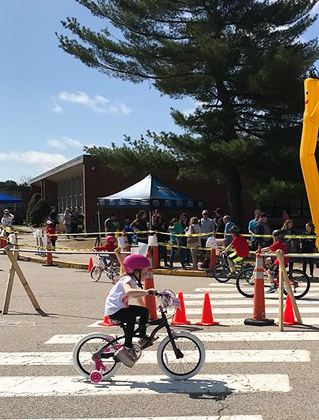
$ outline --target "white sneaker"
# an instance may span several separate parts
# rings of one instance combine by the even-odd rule
[[[123,347],[116,352],[115,351],[114,358],[126,365],[128,367],[133,367],[135,363],[136,359],[134,350],[132,349],[128,350],[124,348],[124,345]]]

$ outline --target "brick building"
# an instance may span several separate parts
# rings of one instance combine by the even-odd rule
[[[97,197],[106,196],[120,191],[141,180],[144,176],[136,175],[131,175],[127,177],[118,172],[112,171],[91,155],[81,155],[34,178],[30,182],[32,193],[38,192],[48,201],[49,205],[55,205],[59,213],[63,213],[66,207],[72,208],[84,216],[84,231],[88,233],[97,231],[99,225],[97,221],[99,216],[102,226],[105,219],[109,216],[111,211],[116,211],[121,223],[127,214],[133,219],[139,209],[126,208],[110,209],[97,207]],[[170,175],[156,168],[151,172],[169,186],[192,198],[204,201],[208,210],[213,214],[214,208],[221,207],[223,214],[228,214],[227,193],[224,187],[211,181],[199,180],[177,180]],[[281,212],[284,208],[295,221],[295,227],[302,227],[310,217],[308,202],[305,194],[299,197],[284,197],[274,203],[260,203],[260,207],[270,215],[272,227],[281,227]],[[246,227],[249,221],[253,216],[253,212],[257,205],[244,195],[244,223],[242,227]],[[167,209],[160,210],[167,222],[173,217],[179,217],[181,210]],[[200,211],[196,210],[192,211],[188,209],[189,216],[200,216]],[[244,186],[243,191],[247,190]]]

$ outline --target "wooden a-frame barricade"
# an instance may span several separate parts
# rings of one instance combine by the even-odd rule
[[[18,249],[16,248],[11,249],[8,245],[4,249],[4,251],[8,257],[11,263],[7,282],[6,287],[4,300],[2,310],[2,315],[8,314],[12,291],[15,273],[17,274],[34,308],[39,314],[43,316],[47,316],[41,309],[39,304],[30,287],[17,261],[18,255]]]

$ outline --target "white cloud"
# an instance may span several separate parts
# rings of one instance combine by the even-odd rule
[[[74,147],[83,148],[84,146],[84,144],[77,140],[75,140],[69,137],[65,136],[62,137],[64,138],[62,138],[65,143],[70,146]]]
[[[66,149],[66,146],[59,140],[55,139],[51,139],[47,141],[47,144],[51,147],[55,148]]]
[[[58,96],[58,100],[65,102],[72,103],[78,105],[84,106],[95,112],[104,114],[123,115],[125,116],[131,114],[132,110],[122,102],[117,100],[112,102],[112,101],[100,95],[96,95],[91,97],[84,92],[79,91],[78,93],[74,93],[63,91]]]
[[[49,153],[34,151],[30,151],[26,152],[16,152],[0,153],[0,161],[5,161],[18,162],[33,165],[31,166],[37,165],[40,170],[45,171],[53,168],[64,163],[68,160],[65,156],[55,153]]]
[[[71,138],[67,136],[62,136],[62,139],[60,140],[53,138],[48,140],[47,143],[49,147],[53,148],[62,149],[66,149],[71,147],[74,148],[78,148],[83,149],[84,145],[83,143],[77,140]]]
[[[61,106],[57,104],[55,104],[53,108],[53,112],[59,114],[63,112],[63,110]]]

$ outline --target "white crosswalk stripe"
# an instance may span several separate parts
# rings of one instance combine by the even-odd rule
[[[244,306],[250,309],[253,307],[253,300],[249,299],[242,299],[236,300],[234,299],[230,300],[226,300],[224,295],[224,300],[215,300],[215,296],[210,296],[211,307],[218,306],[223,306],[227,307],[232,306]],[[195,307],[193,306],[200,307],[203,302],[196,300],[185,300],[184,302],[186,307]],[[270,299],[265,302],[266,308],[273,306],[278,307],[278,299]],[[298,306],[309,306],[309,301],[305,300],[298,300]],[[319,307],[319,299],[317,302],[311,302],[311,304],[317,304]]]
[[[206,350],[205,363],[229,363],[256,362],[260,363],[275,362],[310,362],[309,352],[306,350]],[[26,352],[24,353],[0,353],[0,365],[41,365],[72,365],[72,353],[68,352]],[[145,351],[138,363],[149,364],[157,364],[157,351]]]
[[[191,379],[183,381],[171,381],[166,376],[138,375],[131,375],[125,376],[117,375],[112,382],[105,382],[95,386],[88,382],[78,377],[52,376],[12,376],[0,377],[0,397],[62,396],[67,395],[77,396],[92,395],[96,396],[101,395],[136,394],[201,394],[214,394],[260,392],[261,388],[263,392],[289,392],[290,388],[288,375],[275,374],[237,375],[224,374],[226,375],[213,374],[215,375],[197,375],[195,380]]]
[[[319,332],[292,332],[286,331],[282,332],[278,331],[264,332],[265,331],[247,332],[238,332],[193,332],[193,334],[200,338],[202,342],[233,341],[242,341],[246,342],[253,341],[303,341],[312,340],[319,341]],[[64,334],[52,336],[45,344],[74,344],[82,338],[85,334]],[[161,339],[166,334],[158,334]],[[112,333],[109,329],[107,333]]]

